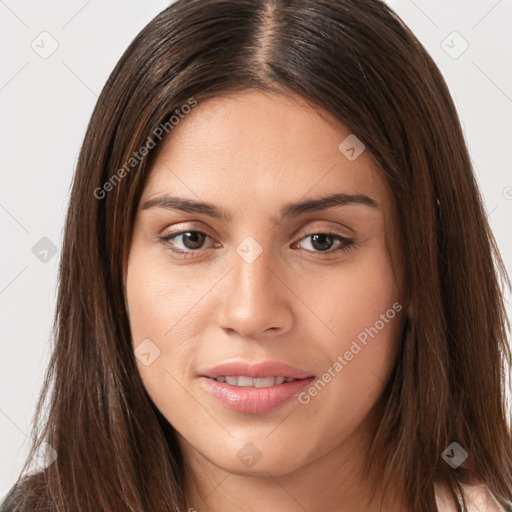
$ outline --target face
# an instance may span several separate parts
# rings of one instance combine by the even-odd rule
[[[291,473],[331,454],[364,430],[365,422],[381,395],[394,363],[403,314],[401,273],[391,194],[368,151],[359,152],[347,128],[324,111],[315,110],[299,97],[249,91],[226,97],[201,101],[160,145],[139,205],[126,267],[125,284],[133,344],[142,381],[155,405],[174,427],[184,450],[207,463],[237,474],[270,472],[275,475]]]

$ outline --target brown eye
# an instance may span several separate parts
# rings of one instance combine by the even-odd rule
[[[207,235],[203,233],[195,231],[187,232],[181,234],[183,243],[188,249],[196,249],[200,248],[203,244],[204,240]]]
[[[320,251],[325,251],[330,249],[335,241],[335,239],[332,235],[324,234],[316,234],[311,236],[312,246],[316,249]]]
[[[206,239],[211,237],[204,232],[196,231],[181,231],[183,232],[175,233],[161,238],[162,242],[171,245],[171,251],[180,252],[196,251],[203,248]]]
[[[328,252],[330,253],[347,250],[354,245],[354,240],[346,238],[340,235],[332,233],[312,233],[302,238],[299,243],[309,239],[312,241],[309,244],[312,249],[305,249],[311,252]],[[337,242],[338,248],[334,250],[330,250]]]

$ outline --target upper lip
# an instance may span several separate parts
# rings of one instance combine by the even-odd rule
[[[221,376],[245,376],[254,378],[277,377],[286,377],[298,379],[313,377],[313,373],[276,361],[265,361],[254,363],[239,360],[222,363],[211,368],[201,372],[201,376],[212,378],[214,379]]]

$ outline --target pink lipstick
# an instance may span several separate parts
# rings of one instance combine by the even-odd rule
[[[313,382],[314,377],[312,373],[286,364],[273,361],[268,361],[252,364],[242,361],[232,361],[214,367],[200,373],[200,382],[204,389],[229,409],[251,414],[259,414],[273,411],[286,403]]]

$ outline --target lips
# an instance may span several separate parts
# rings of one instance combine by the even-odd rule
[[[234,361],[219,365],[213,368],[201,372],[199,380],[203,389],[229,409],[244,413],[260,414],[272,411],[282,406],[289,401],[312,382],[314,375],[306,371],[283,363],[268,361],[253,364],[241,361]]]
[[[218,365],[214,367],[201,372],[201,376],[207,377],[214,379],[219,377],[234,376],[238,377],[241,376],[250,377],[254,379],[259,378],[282,377],[296,379],[304,379],[315,376],[312,373],[286,364],[274,361],[266,361],[258,363],[250,363],[242,361],[233,361]]]

